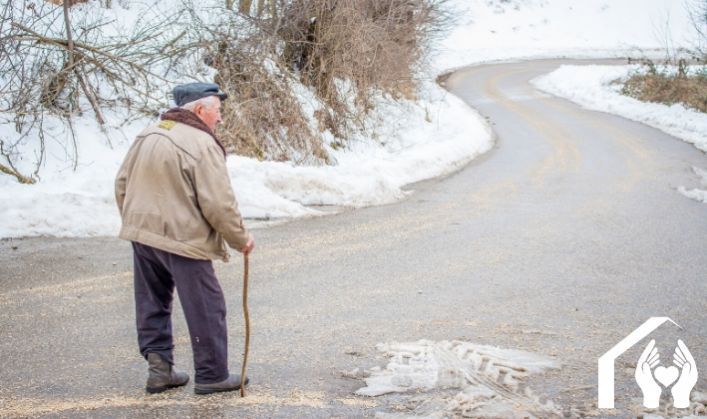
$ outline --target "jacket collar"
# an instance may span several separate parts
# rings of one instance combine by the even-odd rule
[[[225,159],[226,155],[226,151],[224,146],[214,133],[197,115],[190,111],[182,108],[171,108],[160,116],[160,120],[170,120],[184,124],[208,133],[214,140],[221,149]]]

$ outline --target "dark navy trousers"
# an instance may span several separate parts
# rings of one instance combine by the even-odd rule
[[[145,358],[149,352],[156,352],[173,365],[173,344],[171,314],[175,286],[181,303],[188,327],[191,340],[195,373],[195,382],[204,384],[222,381],[228,377],[226,307],[223,293],[214,272],[212,261],[187,258],[132,241],[134,253],[134,283],[137,331],[140,351]]]

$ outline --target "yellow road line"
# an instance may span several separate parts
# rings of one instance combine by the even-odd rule
[[[522,72],[525,70],[512,70],[497,74],[486,81],[484,88],[486,94],[491,97],[527,122],[533,128],[553,147],[553,152],[539,163],[531,172],[531,176],[537,185],[543,184],[549,173],[553,171],[563,174],[569,171],[578,172],[582,162],[582,156],[576,145],[572,142],[568,141],[571,137],[564,129],[550,122],[545,121],[542,116],[523,105],[510,99],[500,92],[497,86],[499,80]]]

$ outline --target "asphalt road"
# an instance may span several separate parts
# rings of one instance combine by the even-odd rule
[[[677,185],[695,186],[691,166],[707,167],[707,157],[692,146],[646,126],[611,115],[584,110],[567,101],[538,93],[527,81],[555,68],[560,60],[480,66],[457,72],[448,81],[448,87],[489,119],[498,138],[496,148],[449,177],[411,186],[416,192],[402,202],[285,224],[255,231],[257,247],[251,259],[250,303],[252,324],[248,398],[235,395],[195,396],[192,385],[156,396],[143,393],[146,365],[137,351],[132,298],[130,245],[113,238],[79,239],[30,238],[0,241],[0,416],[109,417],[358,417],[405,410],[405,396],[357,397],[352,394],[363,382],[341,376],[340,371],[386,364],[374,348],[378,342],[459,339],[555,356],[563,367],[532,379],[529,386],[562,407],[597,415],[629,416],[640,394],[631,374],[641,348],[630,349],[617,363],[617,411],[595,412],[597,358],[650,316],[669,316],[684,328],[659,330],[656,340],[668,342],[680,337],[686,342],[702,371],[697,388],[707,390],[707,207],[677,193]],[[238,372],[242,348],[241,263],[237,256],[232,264],[215,264],[227,298],[232,368]],[[191,371],[191,352],[181,308],[176,308],[176,364]]]

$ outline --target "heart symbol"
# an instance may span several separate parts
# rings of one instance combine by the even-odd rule
[[[667,387],[676,381],[679,375],[679,371],[675,366],[671,366],[667,368],[662,366],[658,366],[654,371],[654,376],[663,386]]]

